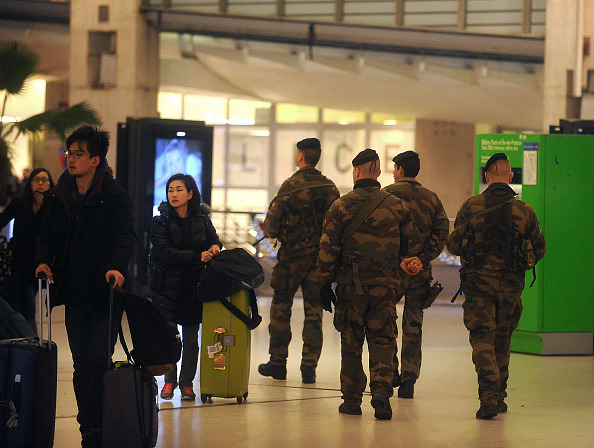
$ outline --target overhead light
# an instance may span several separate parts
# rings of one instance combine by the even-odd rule
[[[270,131],[266,130],[254,130],[249,132],[249,135],[254,136],[269,137],[270,135]]]
[[[349,125],[350,123],[350,121],[349,120],[345,120],[343,119],[338,121],[338,124],[343,125]]]
[[[397,121],[395,120],[384,120],[383,123],[385,125],[396,125],[397,123]]]
[[[1,121],[4,123],[13,123],[19,121],[20,121],[17,117],[11,116],[3,116]]]
[[[186,132],[182,131],[178,131],[176,134],[177,137],[184,137],[186,136]]]

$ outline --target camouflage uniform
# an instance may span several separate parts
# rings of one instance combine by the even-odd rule
[[[423,238],[424,247],[421,253],[417,255],[423,264],[423,270],[415,276],[411,276],[400,270],[402,285],[398,292],[398,302],[404,294],[405,302],[402,323],[402,347],[401,360],[402,366],[401,381],[415,383],[419,376],[422,356],[421,347],[424,297],[428,294],[431,278],[431,261],[437,257],[443,249],[449,230],[449,221],[441,202],[436,194],[423,186],[414,178],[405,177],[383,189],[405,201],[412,215],[414,223]],[[396,346],[394,357],[394,373],[398,374],[398,359]]]
[[[391,384],[393,372],[392,361],[397,333],[395,323],[396,290],[400,284],[398,266],[402,259],[419,253],[422,248],[421,238],[413,223],[412,217],[404,202],[390,195],[369,215],[352,236],[342,242],[342,234],[370,193],[381,188],[376,180],[363,179],[356,182],[354,190],[334,202],[327,215],[321,240],[318,267],[322,283],[338,282],[336,291],[337,301],[334,318],[335,327],[341,334],[341,389],[344,399],[361,400],[367,381],[362,365],[362,347],[366,337],[369,353],[370,387],[372,394],[381,393],[391,396],[393,392]]]
[[[284,182],[277,195],[271,203],[264,224],[267,237],[277,238],[282,243],[277,256],[278,261],[273,270],[271,284],[274,291],[271,307],[269,328],[270,338],[270,363],[277,365],[286,365],[289,344],[292,337],[290,325],[291,311],[294,296],[298,288],[302,287],[305,317],[303,332],[302,368],[306,366],[316,368],[322,348],[322,309],[319,299],[320,287],[316,270],[317,252],[322,229],[323,218],[329,207],[339,196],[339,192],[333,182],[328,179],[312,166],[307,166],[300,169]],[[327,185],[301,189],[307,182],[314,182]]]
[[[471,218],[476,213],[512,199],[516,194],[508,184],[498,182],[492,184],[481,194],[472,197],[463,204],[457,216],[454,230],[447,240],[447,247],[452,254],[461,255],[462,267],[460,275],[463,291],[466,298],[464,304],[464,323],[469,331],[473,362],[478,376],[480,406],[493,406],[503,401],[506,395],[512,331],[517,327],[522,311],[521,295],[524,285],[526,267],[522,259],[528,251],[522,249],[522,245],[529,241],[532,247],[535,261],[542,259],[546,250],[546,244],[536,215],[529,205],[519,200],[514,200],[496,210]]]

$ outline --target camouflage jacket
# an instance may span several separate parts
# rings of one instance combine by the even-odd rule
[[[284,181],[276,197],[271,201],[268,212],[263,224],[268,237],[277,238],[282,243],[277,256],[279,261],[302,258],[313,255],[317,252],[322,229],[323,220],[329,206],[341,195],[333,182],[324,176],[314,166],[307,166],[300,169],[289,178]],[[307,187],[308,183],[312,185],[311,189]]]
[[[423,264],[424,268],[421,274],[425,273],[429,276],[430,268],[430,262],[439,256],[444,247],[449,230],[449,221],[442,204],[440,200],[436,194],[430,190],[424,187],[414,178],[404,177],[397,182],[386,187],[383,190],[396,196],[404,201],[408,207],[412,215],[414,223],[420,234],[423,239],[424,246],[418,257]]]
[[[318,269],[322,283],[336,282],[342,284],[346,284],[377,285],[395,288],[400,284],[398,266],[402,258],[417,255],[422,249],[422,240],[418,231],[414,225],[412,215],[403,201],[394,196],[390,195],[366,218],[353,235],[343,240],[343,232],[353,219],[357,211],[366,201],[370,193],[380,188],[380,184],[375,180],[364,179],[356,182],[353,191],[341,197],[332,204],[325,219],[318,261]]]
[[[447,247],[452,254],[461,256],[462,266],[461,275],[474,273],[499,276],[515,280],[523,284],[526,270],[510,268],[510,262],[519,256],[525,255],[526,249],[520,246],[529,242],[536,263],[545,256],[546,244],[536,214],[529,204],[517,199],[513,199],[516,194],[510,186],[504,183],[493,183],[481,194],[469,198],[462,206],[457,215],[454,229],[447,239]],[[486,214],[474,215],[491,207],[510,200],[510,203]]]

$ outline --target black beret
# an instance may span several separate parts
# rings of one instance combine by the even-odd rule
[[[379,160],[379,157],[376,151],[368,148],[358,153],[356,157],[352,161],[353,167],[359,166],[372,161]]]
[[[509,160],[506,154],[504,153],[495,153],[490,157],[486,163],[485,167],[485,171],[488,171],[492,164],[500,160]]]
[[[415,152],[410,150],[404,152],[397,155],[392,159],[394,163],[397,163],[409,158],[414,157],[418,159],[419,155]]]
[[[321,150],[321,145],[319,139],[315,138],[307,138],[300,141],[296,144],[297,148],[301,150],[313,149],[317,150]]]

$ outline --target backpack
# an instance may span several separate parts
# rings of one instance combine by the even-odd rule
[[[175,323],[167,321],[162,314],[150,300],[130,293],[125,293],[123,300],[133,345],[133,350],[129,353],[135,364],[142,367],[161,366],[177,363],[180,359],[182,346],[179,332]]]
[[[226,308],[247,325],[251,329],[256,328],[262,320],[258,312],[256,296],[254,290],[264,282],[264,273],[262,267],[254,257],[241,247],[229,250],[225,250],[210,261],[200,275],[198,287],[198,297],[201,302],[208,302],[219,300]],[[249,289],[251,317],[244,314],[226,299],[242,289]]]

